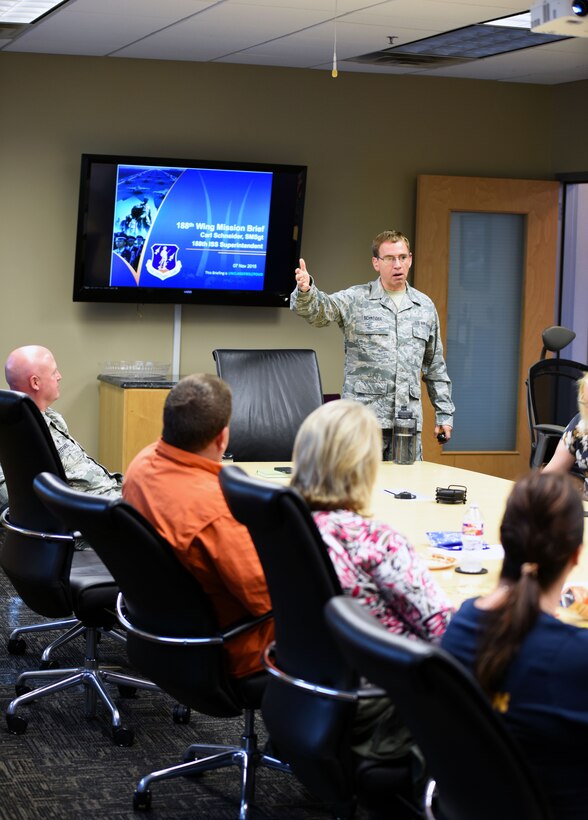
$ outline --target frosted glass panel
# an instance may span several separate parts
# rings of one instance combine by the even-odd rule
[[[445,451],[507,451],[515,449],[519,383],[519,360],[524,252],[525,216],[520,214],[474,213],[453,212],[451,216],[446,359],[453,386],[453,398],[456,406],[455,430],[450,442],[444,446]]]
[[[562,353],[563,357],[580,362],[588,362],[588,315],[586,309],[586,294],[588,259],[588,182],[565,185],[565,217],[563,229],[563,271],[561,313],[561,324],[575,331],[576,337]]]

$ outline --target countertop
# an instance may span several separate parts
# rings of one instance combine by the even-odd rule
[[[107,374],[100,374],[96,377],[101,381],[108,383],[121,388],[144,389],[171,389],[179,380],[179,378],[166,377],[132,375],[122,376]]]

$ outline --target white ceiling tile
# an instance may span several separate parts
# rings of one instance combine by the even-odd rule
[[[340,71],[428,76],[447,76],[549,84],[588,79],[588,38],[579,37],[566,41],[459,65],[433,69],[352,63],[348,59],[390,47],[389,37],[395,37],[394,45],[401,45],[478,22],[521,12],[520,0],[351,0],[164,0],[73,0],[11,40],[2,32],[0,50],[25,52],[113,56],[170,60],[215,61],[272,66],[330,69],[335,30]]]

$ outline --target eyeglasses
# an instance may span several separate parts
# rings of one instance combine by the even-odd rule
[[[408,260],[409,256],[408,254],[402,254],[398,256],[391,256],[377,257],[378,260],[388,264],[399,262],[403,264]]]

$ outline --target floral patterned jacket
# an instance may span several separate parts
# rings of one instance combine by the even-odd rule
[[[354,597],[372,613],[387,629],[396,634],[436,641],[442,636],[454,611],[451,604],[411,545],[403,536],[387,525],[370,520],[348,510],[314,512],[313,517],[327,548],[345,594]]]

